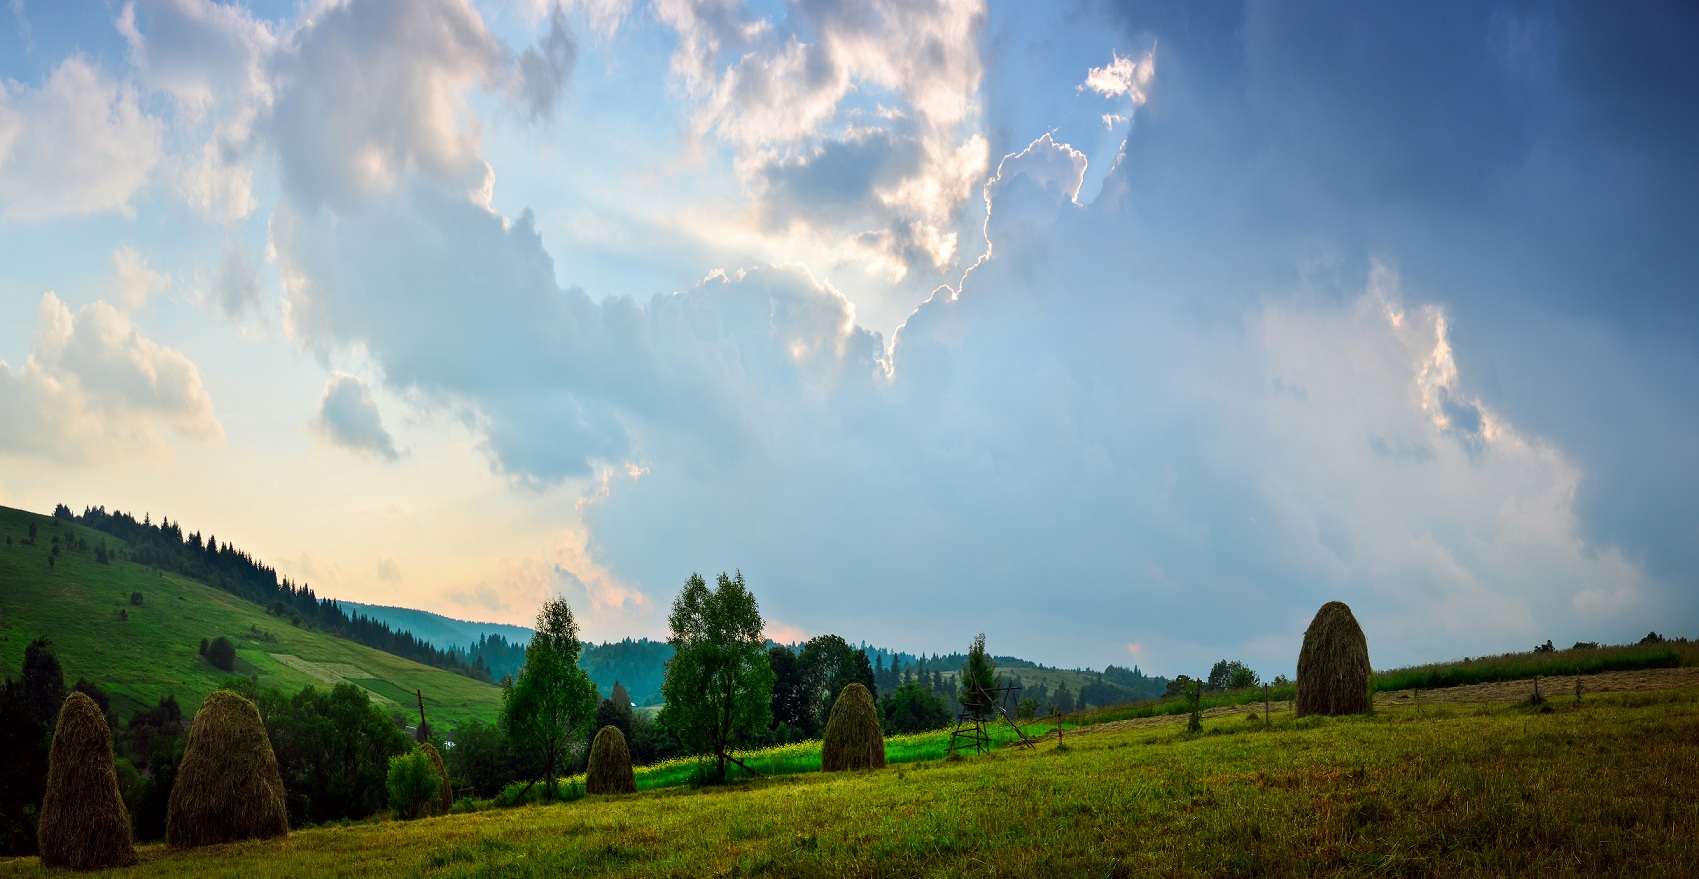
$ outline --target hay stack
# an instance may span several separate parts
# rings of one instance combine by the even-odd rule
[[[830,772],[849,770],[883,768],[886,764],[884,741],[876,706],[869,691],[861,683],[850,683],[843,688],[830,713],[822,746],[822,771]]]
[[[605,725],[597,734],[592,745],[586,772],[586,792],[592,794],[636,793],[636,787],[633,767],[624,735],[616,725]]]
[[[130,821],[117,784],[110,731],[98,704],[83,692],[72,692],[63,702],[52,743],[45,797],[41,807],[37,838],[42,866],[88,870],[136,865]]]
[[[434,815],[447,814],[452,806],[454,800],[453,789],[449,781],[444,762],[439,751],[429,742],[420,744],[420,750],[433,767],[441,781],[438,796],[431,801],[425,810],[426,814]]]
[[[1371,668],[1365,637],[1349,607],[1342,602],[1332,601],[1322,606],[1305,633],[1297,668],[1295,716],[1314,714],[1335,716],[1366,713],[1370,710],[1369,687]]]
[[[168,805],[166,836],[169,846],[179,848],[285,836],[288,829],[284,790],[275,756],[255,705],[229,690],[213,691],[196,714]]]

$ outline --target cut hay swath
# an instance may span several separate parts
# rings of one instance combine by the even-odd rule
[[[1334,716],[1367,713],[1370,709],[1369,687],[1371,668],[1365,637],[1350,608],[1342,602],[1331,601],[1321,607],[1306,632],[1302,644],[1297,670],[1295,716],[1300,717],[1313,714]]]
[[[617,726],[607,725],[599,730],[594,740],[588,760],[585,778],[585,790],[590,794],[636,793],[636,784],[634,772],[627,744],[623,733]]]
[[[256,707],[245,698],[226,690],[212,692],[196,714],[168,805],[166,837],[170,847],[180,848],[285,836],[288,829],[284,790],[276,760]]]
[[[830,713],[821,748],[821,769],[826,772],[883,768],[886,764],[885,744],[876,706],[869,691],[861,683],[850,683],[843,688]]]
[[[421,751],[434,768],[440,780],[440,786],[438,794],[427,809],[427,814],[447,814],[454,802],[453,789],[449,781],[445,765],[440,753],[431,743],[425,742],[419,746]]]
[[[128,866],[137,863],[129,817],[117,785],[110,730],[97,704],[82,692],[71,692],[62,706],[52,743],[46,792],[41,808],[37,837],[42,866],[87,870]]]

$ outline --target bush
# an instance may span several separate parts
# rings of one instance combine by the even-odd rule
[[[137,591],[130,594],[129,603],[133,606],[142,606],[144,603],[144,598],[143,593]]]
[[[389,805],[393,816],[404,819],[411,819],[430,814],[439,797],[443,781],[435,767],[422,749],[417,749],[391,759],[388,774]]]
[[[1342,602],[1332,601],[1321,606],[1305,634],[1298,663],[1295,713],[1297,717],[1313,714],[1331,715],[1360,714],[1370,711],[1369,688],[1371,669],[1365,637],[1349,607]]]
[[[634,773],[625,737],[618,727],[610,724],[602,727],[596,735],[589,755],[586,773],[586,793],[593,794],[636,793],[636,787]]]
[[[169,801],[166,835],[169,846],[179,848],[285,836],[288,830],[285,793],[275,756],[255,705],[246,699],[227,690],[214,690],[196,713]]]
[[[861,683],[850,683],[843,688],[830,713],[822,743],[822,772],[883,768],[886,763],[884,737],[871,693]]]
[[[229,671],[233,670],[235,655],[235,649],[233,644],[227,637],[219,636],[209,644],[205,654],[209,662],[214,666],[224,671]]]
[[[84,870],[128,866],[137,863],[129,818],[117,782],[110,731],[98,704],[83,692],[71,692],[60,713],[52,745],[46,794],[39,814],[38,843],[42,866]]]

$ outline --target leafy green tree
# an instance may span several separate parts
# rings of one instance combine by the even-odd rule
[[[841,636],[828,634],[813,638],[805,643],[798,657],[809,721],[808,733],[810,737],[818,736],[824,729],[832,707],[838,695],[847,684],[862,681],[860,666],[857,661],[858,653]]]
[[[225,671],[233,670],[235,655],[235,649],[233,643],[226,637],[221,635],[211,641],[206,652],[206,657],[213,666]]]
[[[37,720],[23,683],[8,677],[0,691],[0,855],[26,855],[36,852],[36,816],[45,793],[49,754],[49,727]]]
[[[1205,682],[1205,687],[1210,690],[1219,691],[1252,687],[1260,685],[1261,681],[1259,676],[1241,661],[1229,661],[1224,659],[1216,663],[1212,668]]]
[[[383,808],[391,757],[409,752],[414,743],[361,688],[343,681],[327,691],[309,685],[290,697],[273,688],[260,693],[258,700],[285,788],[286,802],[292,825],[369,816]]]
[[[739,571],[734,579],[721,572],[712,591],[698,574],[693,573],[674,603],[669,618],[669,642],[676,648],[662,685],[662,724],[677,735],[687,749],[715,757],[715,778],[723,783],[731,750],[769,727],[774,676],[765,646],[763,624],[756,601]]]
[[[575,746],[580,749],[591,730],[599,697],[598,689],[578,663],[581,648],[576,622],[568,603],[558,598],[545,602],[536,619],[535,633],[526,649],[526,662],[503,697],[502,724],[512,746],[540,757],[545,785],[545,800],[554,798],[556,775],[570,760]]]
[[[62,668],[52,648],[52,642],[43,636],[31,642],[26,648],[21,677],[24,698],[30,714],[36,723],[44,725],[49,731],[56,724],[58,714],[67,695]]]
[[[985,635],[981,633],[975,637],[962,668],[958,684],[957,697],[964,710],[983,717],[995,711],[995,695],[992,691],[998,686],[995,661],[991,658],[986,648]]]
[[[501,731],[495,726],[473,720],[456,727],[454,737],[454,746],[445,753],[448,771],[461,785],[470,786],[477,797],[493,797],[514,778],[511,763]]]
[[[949,725],[951,714],[943,700],[921,684],[912,681],[899,686],[889,695],[880,700],[883,731],[888,735],[923,732],[942,728]]]
[[[768,662],[775,676],[771,699],[771,709],[775,740],[782,743],[798,738],[812,737],[814,730],[814,721],[802,667],[795,652],[782,645],[775,645],[768,650]]]
[[[387,784],[389,803],[393,814],[404,819],[412,819],[422,816],[440,789],[441,779],[434,766],[421,750],[415,749],[390,759],[387,774]]]

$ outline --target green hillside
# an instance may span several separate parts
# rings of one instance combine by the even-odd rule
[[[26,644],[43,635],[52,640],[68,684],[81,676],[105,687],[123,715],[172,693],[189,712],[229,674],[258,675],[259,685],[292,692],[311,683],[323,687],[345,679],[366,689],[380,705],[416,717],[415,690],[423,691],[428,720],[439,726],[469,719],[494,720],[500,706],[500,688],[423,665],[320,632],[297,627],[254,604],[204,584],[123,561],[98,562],[96,548],[122,549],[123,542],[95,530],[24,511],[0,507],[0,675],[19,676]],[[238,648],[234,672],[218,670],[199,654],[199,641],[223,635]],[[54,537],[88,543],[88,551],[61,551],[53,567],[48,562]],[[25,545],[31,523],[38,527],[34,546]],[[136,591],[144,597],[140,606],[130,604]]]

